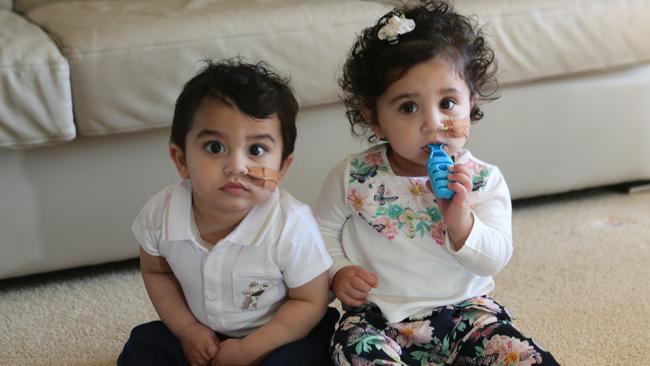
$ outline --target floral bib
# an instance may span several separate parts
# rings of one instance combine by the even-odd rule
[[[394,240],[397,235],[404,235],[410,238],[418,238],[430,237],[440,245],[444,244],[446,232],[444,223],[433,194],[426,186],[427,177],[410,177],[396,176],[391,170],[386,153],[386,145],[378,145],[352,157],[348,167],[348,181],[346,201],[351,209],[379,233],[390,240]],[[473,178],[473,188],[470,199],[474,200],[478,198],[479,191],[484,188],[491,171],[489,167],[482,165],[471,159],[461,159],[465,152],[461,152],[459,161],[469,165]]]

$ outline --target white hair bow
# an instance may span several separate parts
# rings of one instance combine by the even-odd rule
[[[398,17],[397,15],[393,15],[386,23],[378,32],[378,38],[381,40],[386,40],[390,44],[394,44],[398,43],[398,36],[404,34],[411,32],[415,28],[415,24],[414,20],[405,18],[404,15]]]

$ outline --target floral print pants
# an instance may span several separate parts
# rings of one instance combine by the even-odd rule
[[[373,304],[351,309],[342,317],[332,340],[332,361],[334,365],[511,365],[559,365],[551,354],[543,350],[530,339],[523,336],[513,325],[510,317],[504,308],[488,296],[473,298],[456,305],[439,307],[410,317],[400,322],[392,323],[386,320],[377,306]]]

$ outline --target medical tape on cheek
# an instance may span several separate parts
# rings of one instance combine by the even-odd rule
[[[469,133],[470,126],[470,122],[469,118],[462,118],[464,119],[448,120],[442,122],[443,126],[441,130],[444,136],[453,138],[468,137]]]
[[[262,167],[254,167],[248,169],[248,176],[253,179],[263,181],[259,185],[265,189],[274,190],[280,181],[281,177],[280,172],[270,168]]]

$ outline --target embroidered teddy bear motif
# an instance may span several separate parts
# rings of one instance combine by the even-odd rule
[[[242,306],[242,309],[247,310],[253,310],[257,309],[257,305],[259,297],[261,297],[265,290],[272,285],[269,283],[261,283],[256,281],[252,281],[248,286],[249,287],[242,292],[246,297]]]

